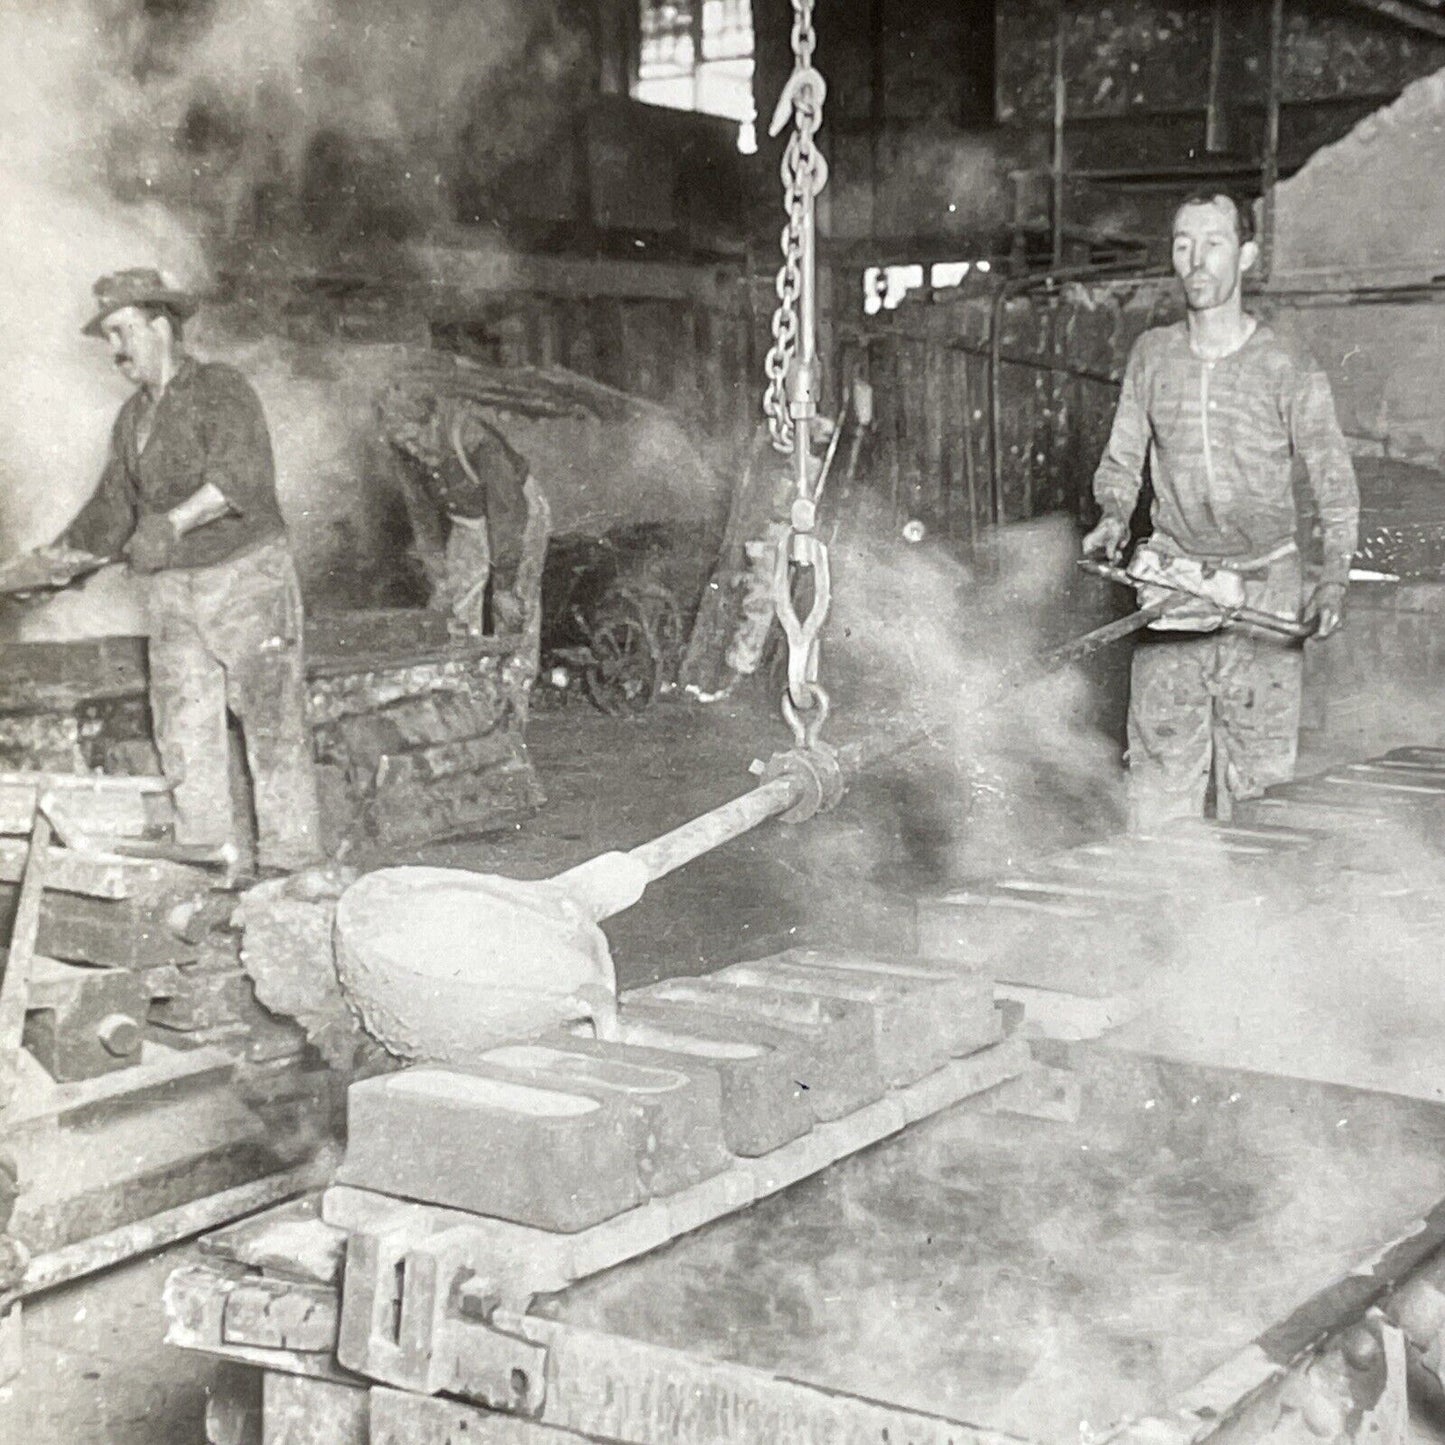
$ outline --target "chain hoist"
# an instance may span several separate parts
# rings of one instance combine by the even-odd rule
[[[773,344],[764,363],[768,381],[763,404],[774,446],[783,455],[793,455],[799,401],[805,401],[814,407],[817,375],[816,318],[815,199],[827,183],[828,165],[816,143],[826,92],[826,82],[811,60],[817,39],[812,20],[814,0],[793,0],[794,17],[791,38],[794,66],[775,108],[768,133],[775,138],[791,123],[793,128],[780,161],[786,216],[781,238],[783,261],[776,279],[778,302],[772,321]]]
[[[772,323],[773,344],[764,363],[768,381],[763,402],[774,449],[792,458],[795,482],[788,538],[777,554],[773,586],[775,609],[788,644],[788,680],[781,711],[799,747],[814,748],[829,708],[829,697],[818,681],[820,635],[830,602],[830,579],[827,549],[816,533],[817,485],[811,456],[818,387],[816,226],[816,197],[827,183],[828,167],[816,143],[827,86],[812,60],[817,37],[812,23],[814,0],[793,0],[793,71],[778,100],[768,132],[774,137],[793,124],[780,164],[787,216],[781,239],[783,262],[776,281],[778,304]],[[804,573],[812,575],[811,597],[806,615],[799,616],[794,592]]]

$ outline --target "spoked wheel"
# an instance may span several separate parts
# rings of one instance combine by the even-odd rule
[[[647,585],[618,588],[608,594],[599,607],[590,634],[592,661],[583,673],[588,696],[601,711],[613,717],[637,716],[648,709],[659,695],[675,663],[681,644],[682,625],[680,612],[672,596],[663,587]]]

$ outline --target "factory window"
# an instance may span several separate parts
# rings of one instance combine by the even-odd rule
[[[866,267],[862,279],[864,314],[875,315],[881,311],[896,309],[910,292],[921,289],[925,283],[925,268],[921,263]],[[988,274],[992,265],[986,258],[971,261],[933,263],[927,270],[928,283],[934,291],[961,286],[969,273]]]
[[[752,88],[754,65],[754,37],[751,0],[640,0],[637,64],[633,88],[634,98],[647,103],[726,117],[739,122],[739,149],[749,154],[756,149],[755,112]]]

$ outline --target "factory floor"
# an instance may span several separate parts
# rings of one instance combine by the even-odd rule
[[[1019,777],[1004,806],[1002,790],[986,781],[973,800],[926,787],[926,776],[940,768],[938,745],[925,745],[858,781],[838,810],[800,829],[768,827],[658,883],[640,904],[607,924],[623,987],[671,974],[696,973],[805,942],[847,942],[859,948],[897,949],[912,926],[906,890],[937,885],[961,866],[983,872],[994,866],[985,849],[971,861],[958,852],[970,808],[979,806],[1019,836],[1066,842],[1099,830],[1095,799],[1049,800],[1058,780],[1041,772],[1026,786]],[[608,847],[629,847],[751,786],[747,763],[790,744],[772,702],[757,689],[709,708],[665,701],[637,721],[605,718],[579,699],[539,707],[528,728],[529,748],[550,799],[540,814],[505,832],[359,863],[421,861],[527,876],[545,875]],[[164,1346],[161,1294],[166,1276],[194,1247],[185,1245],[36,1299],[26,1313],[27,1365],[21,1377],[0,1389],[0,1445],[194,1445],[204,1439],[203,1410],[212,1363]],[[840,704],[834,735],[840,741],[859,736],[883,720]]]
[[[24,1314],[24,1368],[19,1378],[0,1388],[0,1443],[15,1445],[204,1445],[205,1390],[216,1369],[213,1362],[165,1346],[160,1301],[167,1274],[188,1255],[191,1246],[180,1246],[55,1291],[30,1303]]]
[[[804,942],[896,950],[910,946],[910,896],[971,874],[991,873],[1017,858],[1103,834],[1118,825],[1118,756],[1108,688],[1068,696],[1081,744],[1077,758],[1059,762],[1058,736],[1014,721],[960,756],[957,736],[947,730],[857,780],[838,810],[801,828],[765,827],[654,886],[640,904],[607,924],[624,987],[671,973],[695,973]],[[536,817],[504,833],[437,846],[402,860],[447,863],[520,876],[543,876],[604,848],[631,846],[748,787],[747,762],[788,744],[770,701],[758,691],[708,709],[666,701],[636,722],[604,718],[580,702],[538,710],[529,729],[530,748],[550,801]],[[37,1299],[26,1316],[28,1366],[0,1395],[0,1444],[192,1445],[204,1439],[204,1399],[213,1364],[164,1346],[161,1293],[166,1276],[195,1246],[184,1245]],[[1020,1232],[994,1228],[1001,1248],[1017,1246],[1018,1259],[959,1261],[962,1272],[1013,1267],[1028,1283],[1017,1344],[1009,1349],[996,1337],[974,1363],[1004,1393],[1016,1392],[1022,1362],[1052,1330],[1054,1256]],[[984,1122],[980,1159],[1013,1209],[1053,1196],[1073,1209],[1072,1150],[1056,1148],[1055,1125],[1028,1150],[1010,1151],[1015,1125]],[[1202,1164],[1160,1173],[1158,1130],[1134,1133],[1117,1126],[1108,1180],[1156,1178],[1164,1212],[1181,1205],[1170,1192],[1198,1184],[1199,1208],[1209,1213],[1218,1192]],[[1445,1184],[1424,1161],[1421,1166],[1390,1202],[1383,1230],[1432,1200]],[[846,705],[846,695],[830,730],[839,741],[866,734],[886,719]],[[1374,1201],[1360,1191],[1348,1239],[1374,1240]],[[1149,1356],[1148,1327],[1135,1321],[1119,1334],[1119,1349]],[[1089,1225],[1070,1225],[1079,1270],[1090,1269]],[[1107,1188],[1098,1197],[1103,1237],[1113,1237]],[[1080,1293],[1070,1275],[1058,1303]],[[1053,1185],[1039,1182],[1046,1166],[1060,1173]],[[1160,1306],[1161,1333],[1171,1309]]]

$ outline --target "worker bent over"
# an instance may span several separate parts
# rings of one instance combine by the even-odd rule
[[[532,672],[536,670],[541,624],[541,571],[550,529],[550,509],[524,458],[463,398],[425,395],[398,384],[387,392],[380,404],[382,430],[400,460],[399,476],[417,553],[430,589],[430,607],[447,614],[461,632],[475,637],[490,631],[521,635]]]
[[[1143,333],[1130,352],[1108,446],[1093,481],[1103,518],[1084,540],[1084,551],[1116,560],[1125,548],[1147,461],[1153,485],[1152,536],[1136,556],[1132,571],[1238,603],[1292,620],[1300,617],[1325,638],[1339,626],[1357,532],[1358,492],[1326,377],[1303,351],[1242,310],[1242,276],[1258,257],[1250,211],[1224,195],[1199,195],[1183,202],[1173,218],[1172,263],[1186,293],[1186,320]],[[1224,612],[1190,607],[1160,616],[1134,653],[1128,723],[1132,826],[1145,832],[1172,818],[1202,815],[1212,770],[1219,816],[1229,817],[1231,804],[1292,777],[1296,758],[1303,657],[1300,642],[1237,624],[1219,625]],[[1307,587],[1299,551],[1292,475],[1296,459],[1304,462],[1323,533],[1323,568]]]
[[[254,789],[259,864],[266,869],[296,870],[322,858],[302,656],[302,605],[299,585],[277,497],[271,441],[260,401],[244,377],[229,365],[199,361],[184,352],[183,323],[196,311],[195,299],[167,285],[156,271],[138,268],[102,278],[94,288],[98,310],[84,330],[109,342],[114,363],[137,390],[118,413],[100,485],[58,543],[103,557],[125,556],[133,572],[148,576],[150,698],[155,736],[165,775],[173,787],[176,840],[186,844],[219,845],[234,841],[227,726],[228,708],[240,723]]]

